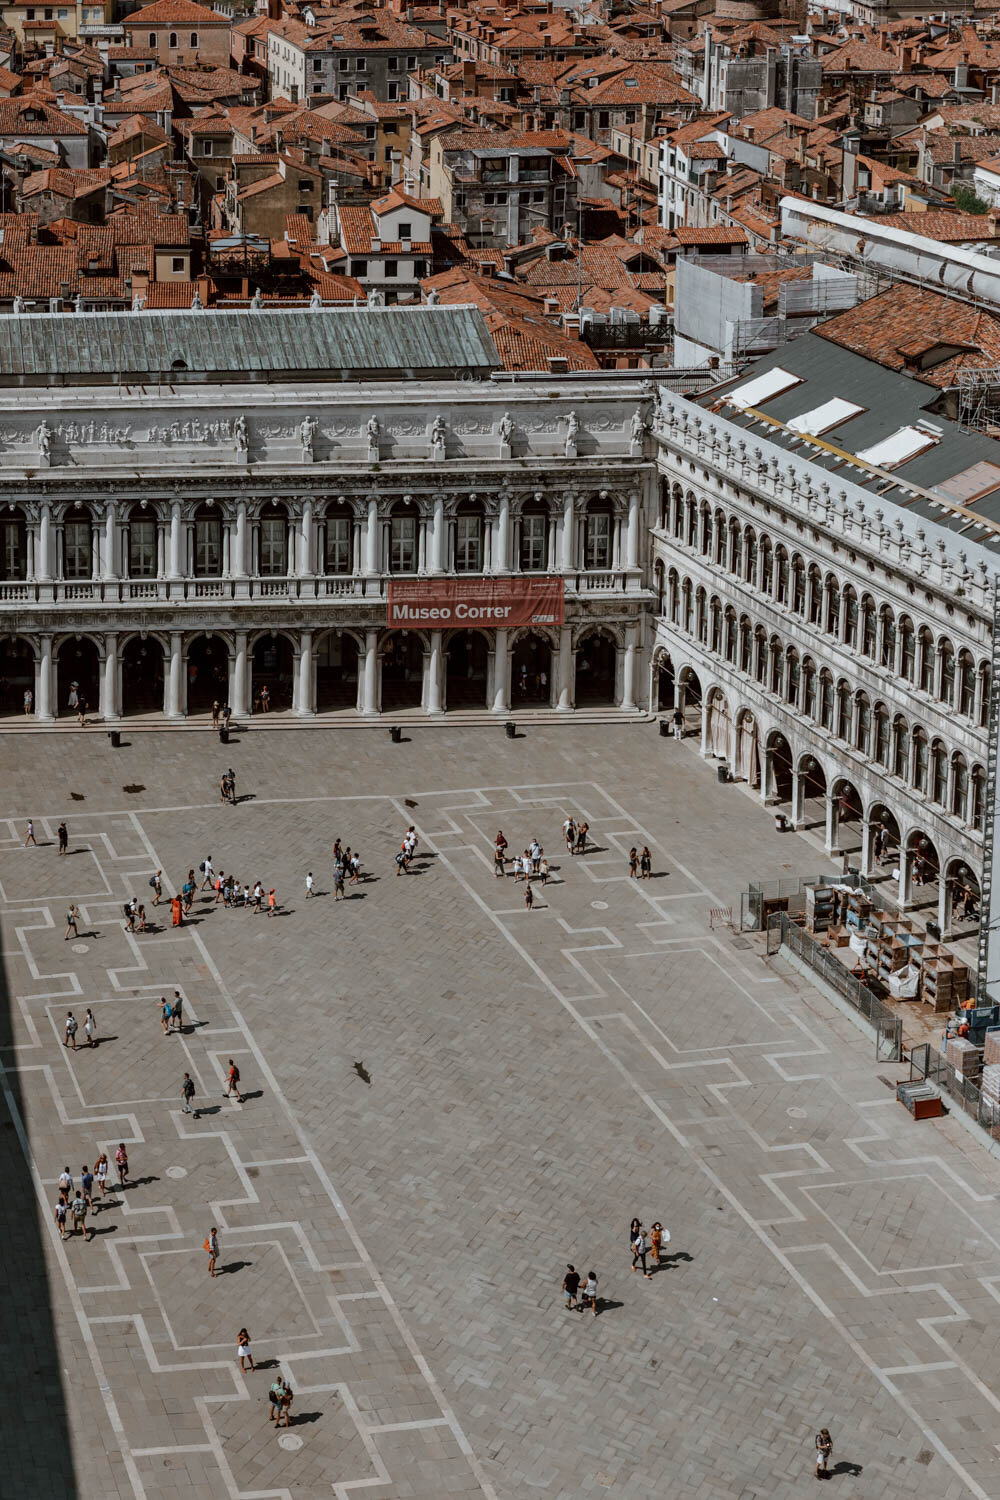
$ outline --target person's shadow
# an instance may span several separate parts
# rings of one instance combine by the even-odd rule
[[[597,1297],[596,1317],[606,1312],[624,1306],[624,1302]]]
[[[836,1475],[847,1474],[858,1477],[863,1473],[863,1466],[857,1463],[846,1461],[839,1461],[833,1468],[828,1471],[831,1477]]]
[[[238,1260],[223,1265],[219,1265],[216,1269],[216,1275],[237,1273],[243,1269],[253,1264],[251,1261]]]

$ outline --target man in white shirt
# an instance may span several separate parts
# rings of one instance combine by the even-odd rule
[[[211,856],[209,854],[205,859],[202,865],[202,869],[204,873],[204,878],[200,889],[212,888],[214,881],[214,873]]]

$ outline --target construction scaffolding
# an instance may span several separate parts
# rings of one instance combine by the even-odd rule
[[[1000,849],[996,838],[997,778],[1000,771],[1000,575],[996,575],[994,586],[992,654],[987,772],[984,818],[984,834],[978,943],[979,1003],[1000,1002],[1000,874],[995,865]]]
[[[991,436],[1000,436],[1000,365],[975,369],[966,369],[958,372],[958,423],[961,430],[968,432],[977,432]]]

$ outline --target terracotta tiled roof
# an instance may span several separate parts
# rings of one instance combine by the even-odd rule
[[[680,226],[671,232],[680,246],[698,245],[747,244],[747,236],[744,230],[735,227],[713,226],[700,228],[687,226]]]
[[[931,349],[934,345],[957,346],[961,351],[927,369],[913,371],[916,379],[943,389],[955,384],[959,370],[992,366],[1000,362],[1000,318],[955,300],[915,286],[900,284],[817,326],[814,333],[896,372],[907,367],[905,352],[913,353],[914,333],[918,331],[922,349]]]
[[[58,196],[74,199],[85,197],[107,186],[111,175],[109,168],[88,169],[48,168],[38,172],[32,173],[25,177],[21,187],[22,196],[29,197],[42,192],[52,192]]]
[[[995,223],[991,224],[986,215],[978,215],[929,210],[924,212],[907,212],[878,216],[878,226],[902,230],[944,243],[960,244],[966,242],[995,240],[1000,238],[1000,232]]]
[[[54,136],[86,136],[88,132],[85,125],[46,102],[35,92],[25,98],[0,98],[0,137],[18,137],[35,135]]]
[[[126,31],[143,28],[149,25],[189,24],[204,25],[230,25],[229,18],[224,15],[205,6],[196,4],[191,0],[155,0],[150,4],[126,16],[122,23]]]

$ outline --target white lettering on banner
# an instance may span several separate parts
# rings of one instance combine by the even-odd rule
[[[459,603],[453,609],[449,606],[442,607],[416,606],[405,604],[393,604],[393,621],[416,620],[448,620],[452,618],[463,619],[502,620],[507,618],[512,612],[511,606],[477,606]]]
[[[500,619],[506,618],[511,612],[511,608],[507,606],[474,606],[458,603],[454,611],[456,618],[485,619],[495,618]]]

